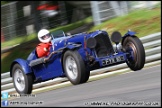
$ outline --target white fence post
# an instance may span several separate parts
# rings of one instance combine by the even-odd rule
[[[96,25],[102,24],[101,23],[100,17],[99,8],[98,1],[90,1],[91,4],[92,14],[95,26]]]

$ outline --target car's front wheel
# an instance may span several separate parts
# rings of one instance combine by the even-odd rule
[[[71,83],[75,85],[78,84],[86,82],[89,78],[89,71],[86,70],[85,64],[82,58],[78,52],[79,51],[73,50],[75,51],[66,51],[63,58],[63,65],[65,73],[67,77],[70,81]]]
[[[19,64],[15,64],[12,70],[12,74],[14,86],[16,90],[19,94],[31,94],[33,85],[33,78],[32,74],[28,74],[26,75],[23,70],[21,66]]]
[[[123,42],[123,47],[126,51],[130,51],[130,48],[133,52],[133,57],[132,59],[128,59],[126,62],[128,66],[131,70],[135,70],[133,71],[139,70],[143,68],[145,63],[145,51],[142,43],[138,37],[134,36],[135,37],[126,37],[126,38]]]

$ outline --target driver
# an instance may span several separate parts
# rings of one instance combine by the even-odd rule
[[[41,57],[48,56],[50,52],[50,47],[52,46],[51,41],[52,38],[49,31],[45,29],[41,29],[38,33],[38,38],[41,43],[38,44],[36,48],[36,52],[38,57],[40,58]]]

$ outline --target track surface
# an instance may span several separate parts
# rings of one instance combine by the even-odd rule
[[[76,107],[80,106],[85,107],[98,107],[102,106],[106,107],[113,106],[121,106],[125,107],[136,106],[161,106],[161,67],[159,66],[153,66],[155,67],[146,68],[142,70],[128,73],[114,76],[94,81],[88,82],[83,84],[72,86],[70,86],[50,91],[37,94],[36,93],[36,97],[23,97],[12,100],[9,101],[9,106],[15,106],[13,107],[23,106],[30,107],[35,106],[39,107],[43,106],[52,107],[63,107],[67,106]],[[16,104],[12,105],[11,104],[11,103],[15,103]],[[33,104],[30,102],[34,102]]]

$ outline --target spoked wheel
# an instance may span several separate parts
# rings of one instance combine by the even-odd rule
[[[123,43],[123,48],[127,51],[131,51],[132,49],[133,53],[133,57],[132,59],[128,59],[126,62],[128,66],[131,70],[135,70],[133,71],[139,70],[143,68],[145,63],[145,51],[142,43],[139,39],[138,37],[126,37],[126,38]]]
[[[78,74],[77,70],[78,72],[78,67],[76,63],[76,62],[72,56],[68,56],[66,59],[65,66],[66,64],[66,71],[69,77],[73,80],[75,80],[77,78]]]
[[[33,80],[33,76],[31,74],[25,75],[23,70],[19,64],[15,64],[12,70],[12,73],[14,86],[16,90],[19,94],[30,94],[32,92]]]
[[[63,65],[66,76],[67,76],[71,83],[75,85],[76,84],[78,84],[86,82],[89,78],[89,73],[91,72],[87,71],[86,70],[85,65],[83,60],[79,53],[75,50],[73,51],[69,51],[65,52],[63,59]]]

